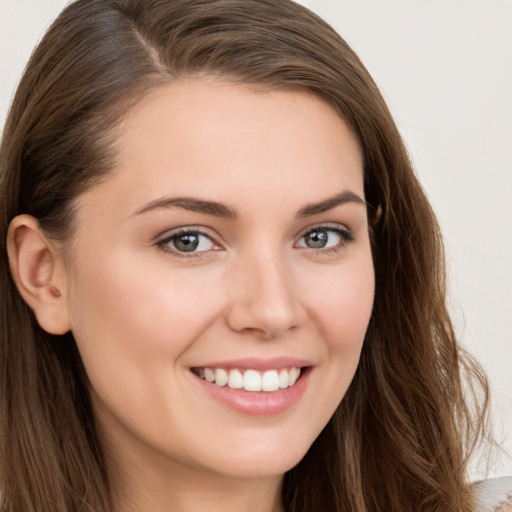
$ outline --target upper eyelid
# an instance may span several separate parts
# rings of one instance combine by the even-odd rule
[[[321,229],[336,231],[342,231],[347,233],[352,234],[352,230],[344,224],[338,223],[332,223],[326,222],[328,223],[320,223],[309,226],[300,230],[295,236],[295,238],[301,238],[310,232]]]
[[[219,247],[223,249],[223,246],[217,242],[215,238],[206,233],[202,230],[198,229],[184,227],[186,228],[177,228],[164,232],[164,234],[156,238],[154,245],[160,250],[180,258],[186,258],[190,259],[196,257],[203,257],[210,256],[210,253],[216,251]],[[188,234],[192,234],[204,236],[210,240],[214,247],[213,249],[208,250],[185,252],[180,251],[176,248],[169,247],[170,242],[177,237],[186,235]]]
[[[203,226],[193,226],[183,226],[167,230],[155,237],[155,244],[160,245],[165,243],[176,236],[188,234],[196,234],[206,236],[216,245],[222,247],[225,245],[219,242],[220,236],[208,232],[210,229]],[[353,236],[352,230],[348,228],[345,224],[325,222],[327,223],[318,223],[305,227],[298,231],[294,237],[295,242],[299,240],[312,231],[321,229],[345,232]]]
[[[160,242],[165,241],[179,235],[192,234],[202,235],[207,237],[211,239],[214,243],[218,244],[217,236],[212,234],[208,232],[208,228],[196,226],[184,226],[167,230],[157,235],[154,239],[157,244]]]
[[[190,226],[183,226],[170,229],[163,232],[156,236],[155,239],[157,241],[171,237],[181,233],[192,233],[204,235],[214,240],[220,235],[212,234],[209,232],[211,229],[203,226],[196,226],[192,225]],[[318,229],[328,229],[345,231],[350,233],[352,230],[344,224],[326,222],[328,223],[317,223],[301,229],[294,235],[295,238],[303,236],[309,232]]]

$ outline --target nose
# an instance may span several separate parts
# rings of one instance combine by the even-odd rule
[[[282,256],[268,253],[253,256],[238,262],[229,280],[229,305],[227,313],[227,321],[231,329],[240,332],[251,333],[266,339],[278,338],[289,331],[300,326],[304,321],[306,314],[300,300],[296,281],[293,276],[292,269]]]

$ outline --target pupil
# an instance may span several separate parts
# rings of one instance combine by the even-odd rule
[[[199,236],[192,234],[186,234],[188,235],[183,235],[178,238],[174,241],[174,244],[177,249],[182,252],[191,252],[198,248],[199,242]]]
[[[326,246],[328,239],[328,235],[326,231],[314,231],[306,235],[305,239],[307,247],[314,248],[322,248]]]

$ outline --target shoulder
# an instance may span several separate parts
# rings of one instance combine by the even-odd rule
[[[501,477],[477,482],[473,484],[473,493],[477,507],[476,512],[512,512],[512,477]]]

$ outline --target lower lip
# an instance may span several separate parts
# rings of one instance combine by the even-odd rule
[[[226,386],[222,387],[207,381],[190,372],[195,379],[209,395],[236,411],[244,414],[256,416],[266,416],[275,415],[284,412],[298,402],[305,390],[309,376],[311,372],[311,367],[302,370],[300,377],[293,386],[273,392],[253,392],[237,389],[233,389]]]

